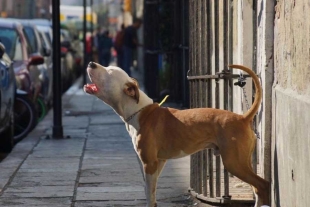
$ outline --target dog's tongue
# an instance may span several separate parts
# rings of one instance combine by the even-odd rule
[[[99,91],[98,90],[97,86],[94,84],[87,84],[86,87],[92,91],[95,92]]]

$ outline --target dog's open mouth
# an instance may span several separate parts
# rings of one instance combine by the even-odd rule
[[[84,90],[85,92],[90,94],[94,94],[98,92],[98,89],[96,85],[94,84],[88,84],[84,85]]]

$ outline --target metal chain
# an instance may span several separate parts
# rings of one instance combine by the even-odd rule
[[[250,108],[250,107],[247,97],[246,91],[244,87],[240,87],[242,88],[243,95],[245,100],[245,103],[248,111]],[[253,130],[257,138],[260,139],[260,135],[256,127],[256,123],[255,126],[253,123]],[[241,72],[240,76],[239,81],[245,81],[245,79],[242,74]]]
[[[246,107],[248,111],[250,108],[250,106],[247,98],[246,91],[244,87],[242,87],[242,90],[245,101]]]

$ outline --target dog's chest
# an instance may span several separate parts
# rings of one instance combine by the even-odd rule
[[[132,139],[132,142],[135,150],[137,153],[137,141],[138,129],[137,129],[131,125],[127,124],[126,123],[126,128],[129,134]]]

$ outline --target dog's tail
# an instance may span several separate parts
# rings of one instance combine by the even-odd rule
[[[255,94],[255,98],[253,103],[250,109],[243,115],[246,120],[252,120],[257,112],[259,108],[260,103],[262,98],[262,89],[258,78],[256,74],[250,69],[244,66],[240,65],[229,65],[229,67],[234,68],[236,68],[244,71],[249,74],[252,78],[254,83],[256,92]]]

